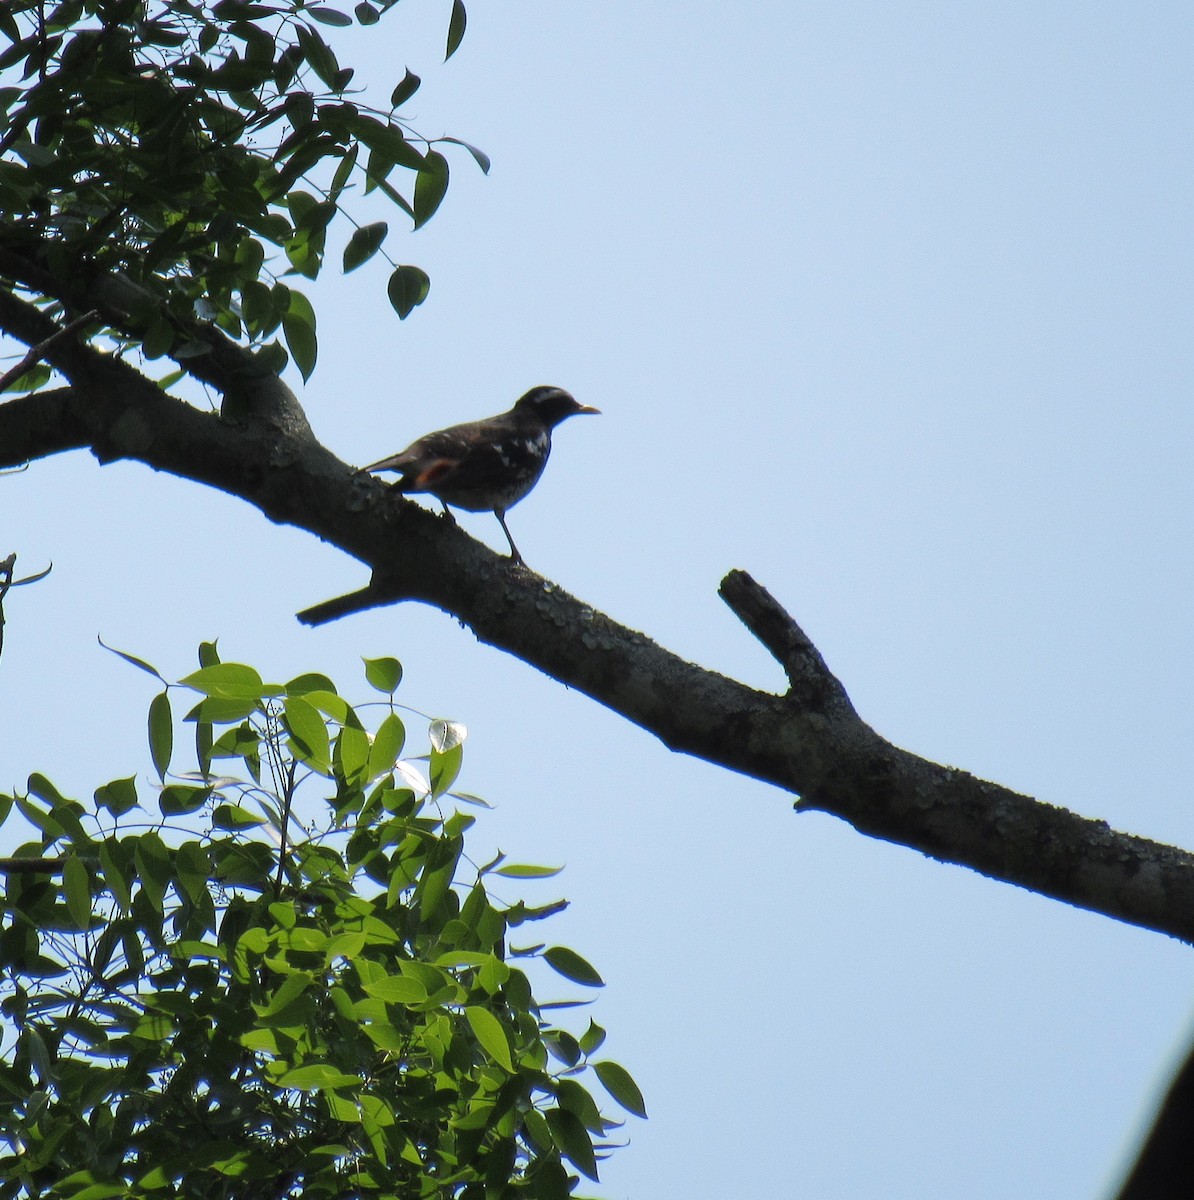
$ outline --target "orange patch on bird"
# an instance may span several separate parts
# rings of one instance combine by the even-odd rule
[[[443,459],[437,459],[422,470],[415,478],[416,485],[424,488],[435,483],[456,470],[459,466],[459,460]]]

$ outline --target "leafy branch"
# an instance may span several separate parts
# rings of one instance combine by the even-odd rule
[[[32,776],[27,791],[0,797],[0,825],[19,813],[37,832],[9,861],[39,868],[7,871],[0,936],[0,1007],[12,1030],[0,1043],[0,1123],[12,1145],[0,1159],[0,1195],[243,1196],[248,1182],[261,1194],[468,1197],[498,1192],[565,1200],[582,1174],[595,1179],[613,1127],[582,1080],[591,1074],[624,1109],[645,1116],[641,1094],[624,1067],[596,1056],[606,1034],[594,1021],[577,1036],[549,1021],[519,960],[536,959],[587,988],[602,985],[594,968],[567,947],[511,947],[507,931],[559,908],[501,904],[489,893],[490,882],[551,876],[555,870],[494,861],[468,869],[463,839],[474,818],[446,808],[461,760],[463,728],[433,721],[428,776],[402,757],[406,733],[391,700],[401,669],[390,659],[368,662],[366,675],[391,698],[373,732],[322,674],[269,685],[250,666],[221,662],[212,644],[203,645],[200,669],[167,690],[191,695],[198,771],[174,776],[171,708],[160,692],[149,707],[149,747],[159,781],[156,819],[141,805],[133,777],[97,788],[93,808],[61,795],[43,775]],[[213,764],[239,762],[248,778],[213,774]],[[265,797],[260,814],[243,801]],[[161,679],[149,663],[122,656]]]

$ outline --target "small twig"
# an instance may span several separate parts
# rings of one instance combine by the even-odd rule
[[[4,392],[17,380],[47,355],[54,345],[70,336],[82,327],[100,319],[98,310],[92,310],[74,319],[44,340],[30,348],[17,365],[0,376],[0,392]]]
[[[52,569],[52,563],[44,570],[34,575],[17,580],[11,578],[15,567],[16,556],[15,552],[0,561],[0,655],[3,651],[4,619],[3,603],[9,589],[13,587],[36,582],[46,577]]]
[[[65,857],[61,857],[49,859],[8,857],[0,859],[0,874],[12,875],[23,874],[55,874],[62,870],[66,861]]]
[[[398,598],[396,594],[390,594],[371,583],[368,587],[320,603],[303,610],[297,614],[298,621],[314,627],[351,614],[391,603]]]
[[[296,787],[296,763],[292,760],[288,763],[286,779],[283,792],[283,806],[281,816],[280,841],[277,873],[275,881],[275,894],[280,897],[285,876],[286,858],[288,847],[288,834],[293,800]]]
[[[735,614],[784,669],[790,684],[788,695],[802,704],[823,711],[831,709],[857,716],[841,682],[830,671],[818,650],[796,622],[766,590],[744,571],[736,570],[728,573],[721,582],[718,593]]]

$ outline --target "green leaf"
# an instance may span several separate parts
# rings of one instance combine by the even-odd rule
[[[158,800],[160,810],[164,816],[184,815],[196,811],[204,806],[211,795],[211,788],[202,786],[184,785],[169,785],[161,789]]]
[[[180,682],[196,691],[211,697],[259,701],[267,695],[279,694],[280,689],[275,688],[267,689],[257,671],[249,666],[233,663],[219,663],[214,665],[202,668],[183,678]]]
[[[580,1047],[586,1055],[590,1055],[604,1043],[606,1036],[606,1030],[591,1020],[589,1027],[579,1040]]]
[[[173,745],[173,721],[170,703],[167,691],[163,691],[154,697],[150,704],[148,716],[148,734],[152,761],[160,779],[164,780],[170,764]]]
[[[141,893],[160,916],[164,911],[163,898],[172,876],[170,861],[170,852],[156,833],[150,832],[129,840],[134,840],[134,859],[141,886]]]
[[[475,146],[458,138],[448,136],[438,139],[438,141],[452,143],[460,146],[467,150],[478,164],[484,174],[488,174],[491,168],[491,159],[486,153]]]
[[[307,7],[304,11],[318,21],[329,26],[343,27],[352,26],[352,19],[348,15],[330,7],[321,5]]]
[[[308,299],[295,289],[290,289],[290,303],[282,323],[287,346],[305,381],[309,379],[315,367],[318,350],[315,313]]]
[[[405,732],[401,719],[394,713],[390,713],[381,722],[373,739],[369,755],[369,778],[374,779],[393,770],[404,744]]]
[[[529,864],[509,864],[497,868],[491,873],[510,878],[549,878],[562,872],[562,867],[548,867]]]
[[[326,774],[330,769],[330,744],[327,726],[321,714],[307,699],[299,696],[288,696],[284,702],[284,721],[291,740],[291,744],[298,757],[321,773]]]
[[[98,854],[104,882],[116,901],[122,913],[127,911],[131,903],[131,883],[133,867],[131,856],[124,853],[125,845],[115,838],[110,838],[100,845]]]
[[[412,72],[407,68],[403,78],[393,91],[390,98],[392,108],[398,108],[415,94],[421,83],[420,77]]]
[[[487,1009],[477,1006],[466,1006],[465,1016],[476,1038],[488,1055],[508,1072],[514,1071],[508,1037],[500,1021]]]
[[[221,804],[215,808],[212,818],[213,825],[218,828],[230,831],[235,831],[249,827],[262,825],[267,823],[265,818],[253,813],[239,805],[227,804]]]
[[[325,692],[338,699],[334,682],[328,676],[314,672],[308,672],[294,678],[285,685],[285,693],[292,696],[305,695],[314,692]],[[341,702],[341,708],[347,707]]]
[[[429,292],[430,280],[426,273],[419,267],[408,265],[400,265],[392,274],[388,283],[387,292],[390,303],[401,319],[405,319],[416,307],[424,302]]]
[[[334,87],[339,67],[333,52],[318,34],[308,26],[302,25],[295,30],[295,36],[306,60],[322,81],[330,87]]]
[[[426,988],[419,980],[400,975],[386,977],[362,984],[366,994],[387,1003],[400,1004],[419,1004],[426,1000],[428,995]]]
[[[59,1182],[60,1194],[70,1196],[71,1200],[108,1200],[115,1197],[126,1197],[130,1194],[127,1186],[97,1181],[96,1177],[91,1171],[79,1171]]]
[[[351,129],[358,139],[378,157],[378,163],[371,162],[367,172],[379,183],[388,173],[389,168],[396,165],[417,171],[424,169],[426,162],[425,156],[407,140],[399,126],[383,122],[373,117],[361,113],[351,124]]]
[[[594,1181],[598,1181],[596,1161],[590,1137],[583,1123],[574,1113],[562,1108],[551,1108],[546,1111],[545,1116],[554,1142],[562,1155],[569,1159],[581,1172]]]
[[[575,1079],[563,1078],[556,1082],[556,1095],[559,1106],[575,1114],[589,1131],[600,1133],[604,1133],[608,1123],[602,1116],[593,1096]],[[574,1040],[560,1030],[560,1037],[579,1053],[579,1049]]]
[[[640,1090],[628,1071],[616,1062],[608,1061],[593,1063],[593,1068],[604,1087],[623,1108],[639,1117],[646,1118],[645,1102]]]
[[[308,972],[294,971],[285,977],[266,1005],[253,1005],[258,1016],[264,1020],[276,1017],[286,1011],[292,1003],[305,993],[312,983],[312,977]]]
[[[466,29],[467,17],[465,6],[462,0],[453,0],[453,4],[447,37],[445,61],[453,55],[461,43]]]
[[[574,951],[566,947],[557,946],[546,949],[543,953],[543,957],[553,969],[566,978],[585,986],[594,987],[604,986],[604,981],[598,973],[587,961]]]
[[[90,877],[86,867],[76,855],[69,855],[64,862],[63,879],[67,909],[76,928],[87,929],[90,923],[91,911]]]
[[[377,690],[387,694],[393,694],[402,679],[402,665],[396,658],[390,657],[364,658],[366,681]]]
[[[138,805],[134,777],[114,780],[96,789],[94,796],[97,806],[103,808],[114,816],[120,816]]]
[[[362,785],[372,778],[368,770],[371,746],[368,736],[365,731],[354,727],[347,726],[342,728],[336,738],[336,747],[335,760],[347,781],[358,786]]]
[[[363,1083],[360,1076],[346,1074],[330,1063],[318,1063],[297,1067],[283,1074],[275,1081],[277,1086],[302,1091],[320,1091],[341,1087],[359,1089]]]
[[[157,669],[145,661],[121,650],[108,646],[97,636],[97,640],[102,647],[110,652],[115,654],[127,662],[152,675],[165,685],[166,681],[157,670]]]
[[[344,251],[343,258],[343,270],[347,274],[364,263],[376,254],[388,232],[388,224],[384,222],[376,222],[359,228],[354,231]]]
[[[207,891],[211,872],[211,857],[206,848],[194,839],[182,844],[178,849],[176,857],[176,870],[179,882],[193,903],[198,903]]]
[[[436,212],[446,193],[449,182],[449,169],[447,161],[439,152],[432,149],[428,151],[424,157],[424,163],[416,177],[414,199],[415,229],[421,228]]]
[[[437,798],[448,792],[458,775],[461,766],[463,754],[463,745],[456,744],[448,750],[442,753],[433,749],[430,756],[430,778],[432,795]]]

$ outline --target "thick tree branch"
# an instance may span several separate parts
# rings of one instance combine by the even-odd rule
[[[236,425],[170,397],[123,362],[68,341],[52,348],[53,361],[72,386],[0,404],[0,467],[87,445],[101,461],[127,457],[249,500],[273,521],[304,528],[372,567],[373,579],[366,591],[318,606],[302,615],[312,623],[380,603],[411,599],[436,606],[471,627],[479,639],[521,658],[655,734],[667,746],[773,784],[799,797],[800,806],[836,814],[862,832],[1113,917],[1194,942],[1194,855],[1127,834],[895,748],[861,720],[813,645],[775,600],[743,573],[733,572],[722,582],[722,597],[786,671],[790,689],[782,695],[761,691],[684,660],[469,538],[460,528],[354,473],[314,439],[303,421],[260,417]],[[48,336],[40,313],[14,298],[0,295],[0,325],[33,345]]]
[[[1152,1126],[1139,1151],[1137,1159],[1115,1200],[1187,1200],[1194,1192],[1194,1139],[1190,1136],[1194,1125],[1194,1050],[1192,1050],[1177,1073],[1160,1105]]]

